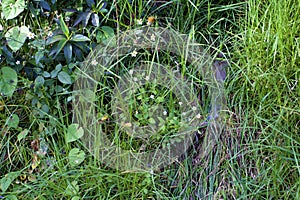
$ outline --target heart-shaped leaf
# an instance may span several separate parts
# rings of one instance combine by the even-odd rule
[[[6,39],[7,39],[8,45],[14,52],[18,51],[22,46],[24,43],[30,31],[29,30],[26,26],[22,26],[20,27],[16,26],[10,29],[9,29],[5,35]]]
[[[68,156],[69,162],[72,167],[77,166],[83,162],[85,158],[85,153],[81,150],[77,148],[72,148],[74,149],[71,149]]]
[[[4,16],[7,20],[10,19],[12,19],[18,16],[23,11],[26,6],[25,5],[25,0],[3,0],[2,3],[2,8]]]
[[[17,128],[19,123],[19,119],[18,115],[14,114],[11,115],[11,116],[7,118],[7,123],[8,127],[13,128]]]
[[[12,96],[17,84],[17,75],[16,71],[9,67],[4,67],[0,69],[0,93],[1,93],[6,96],[10,97]]]
[[[67,143],[75,141],[79,139],[83,136],[84,132],[82,128],[83,127],[77,128],[80,126],[77,124],[70,124],[68,128],[66,137],[66,141]]]

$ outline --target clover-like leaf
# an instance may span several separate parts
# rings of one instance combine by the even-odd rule
[[[84,132],[81,126],[80,129],[78,124],[70,124],[68,128],[66,137],[66,141],[67,143],[75,141],[79,139],[83,136]]]
[[[74,149],[71,149],[68,155],[69,163],[72,167],[73,167],[77,166],[83,162],[85,158],[85,154],[84,151],[81,150],[77,148],[72,148]]]
[[[25,4],[25,0],[2,0],[2,8],[5,19],[12,19],[16,17],[22,12],[23,12],[26,6]]]
[[[13,128],[17,128],[19,123],[19,119],[18,115],[14,114],[11,115],[11,116],[7,118],[7,122],[6,122],[8,126],[8,127]]]
[[[22,26],[20,27],[16,26],[8,30],[6,34],[5,35],[6,40],[7,38],[8,45],[14,52],[18,51],[23,45],[30,31],[29,30],[26,26]]]

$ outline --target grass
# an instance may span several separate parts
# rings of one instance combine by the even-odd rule
[[[68,127],[72,122],[67,112],[69,104],[65,101],[57,101],[51,110],[54,115],[46,115],[45,121],[35,117],[43,109],[33,110],[25,98],[0,99],[0,103],[4,102],[4,109],[0,111],[2,128],[0,150],[1,189],[11,180],[9,188],[0,195],[8,199],[14,195],[19,198],[30,199],[202,199],[300,199],[300,168],[299,164],[300,150],[299,122],[300,116],[299,88],[300,44],[299,38],[300,28],[299,19],[300,9],[296,1],[285,0],[280,2],[275,0],[259,1],[250,0],[246,2],[232,1],[209,1],[205,0],[185,1],[133,1],[133,6],[127,1],[119,0],[115,11],[110,11],[110,23],[124,31],[141,17],[145,22],[149,15],[157,16],[156,25],[164,26],[168,24],[179,32],[188,34],[194,32],[195,39],[205,46],[213,55],[221,52],[229,61],[225,83],[225,91],[227,98],[227,109],[223,112],[226,116],[226,125],[218,144],[209,155],[204,158],[198,156],[199,147],[196,146],[169,166],[157,171],[125,171],[109,168],[89,154],[84,144],[79,140],[67,143]],[[114,125],[114,118],[109,103],[111,99],[110,95],[116,80],[108,77],[99,87],[99,118],[101,125],[109,133],[114,142],[125,148],[140,151],[143,147],[140,140],[134,140],[127,134],[118,135],[119,131]],[[180,58],[166,52],[158,53],[139,51],[137,58],[130,58],[119,63],[120,70],[114,73],[127,72],[138,63],[139,58],[174,65],[174,60],[180,63]],[[173,118],[177,116],[178,100],[165,90],[154,86],[149,92],[147,86],[135,94],[136,98],[142,97],[138,102],[142,105],[152,104],[154,100],[148,96],[154,95],[169,99],[168,103],[171,109],[167,113],[174,112]],[[19,113],[21,123],[31,131],[30,137],[18,140],[18,135],[21,130],[10,130],[6,125],[6,116],[12,113]],[[85,157],[83,164],[73,167],[69,161],[68,153],[74,148],[84,149]],[[133,103],[131,112],[141,124],[151,122],[151,116],[146,118],[147,108],[141,108],[142,116],[135,113],[137,105]],[[191,80],[200,86],[203,82],[192,73]],[[2,177],[10,172],[17,172],[8,176]],[[24,88],[31,84],[24,81]],[[166,133],[173,132],[168,126]],[[146,147],[154,149],[156,145]],[[48,153],[43,155],[43,150]]]

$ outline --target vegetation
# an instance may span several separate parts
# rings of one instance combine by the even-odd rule
[[[300,65],[300,9],[298,1],[282,0],[239,1],[191,0],[187,1],[181,0],[164,1],[126,0],[103,1],[98,0],[61,1],[51,0],[1,0],[0,37],[0,199],[207,199],[300,199],[300,137],[299,133],[300,119],[299,83]],[[115,89],[120,76],[131,74],[141,60],[171,66],[172,70],[179,70],[184,78],[191,82],[201,98],[201,113],[197,117],[204,125],[198,128],[193,146],[185,154],[159,170],[121,170],[101,162],[89,150],[86,140],[87,131],[74,112],[76,84],[87,60],[92,65],[98,65],[98,60],[89,60],[95,49],[111,45],[111,39],[119,34],[142,26],[151,27],[168,27],[192,38],[218,63],[228,63],[224,84],[226,97],[226,109],[222,110],[225,126],[217,144],[209,154],[202,158],[199,152],[206,128],[205,121],[209,118],[210,106],[209,93],[201,75],[180,55],[156,48],[130,51],[102,73],[96,88],[97,92],[94,98],[98,124],[112,142],[126,150],[137,152],[157,149],[165,146],[180,129],[184,100],[178,98],[176,93],[164,85],[148,82],[134,92],[127,106],[130,117],[138,126],[153,124],[156,120],[163,124],[157,135],[136,139],[125,130],[133,125],[116,119],[116,112],[123,120],[128,118],[118,110],[122,102],[113,103]]]

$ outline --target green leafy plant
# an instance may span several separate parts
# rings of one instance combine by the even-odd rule
[[[6,20],[12,19],[16,17],[21,13],[23,12],[26,7],[25,2],[25,0],[2,0],[2,6],[3,14]]]
[[[78,16],[73,25],[74,26],[78,25],[81,21],[84,27],[86,27],[90,19],[91,19],[92,25],[99,28],[100,22],[99,18],[100,20],[99,14],[102,14],[108,12],[106,8],[107,4],[107,3],[101,0],[98,3],[93,0],[86,0],[86,1],[88,8],[83,12],[79,12],[76,10],[74,11],[79,13],[78,14]]]
[[[20,27],[16,26],[10,29],[9,29],[5,35],[6,39],[7,39],[8,45],[13,51],[14,52],[18,51],[23,45],[28,36],[30,32],[28,28],[29,27],[23,26]]]
[[[85,42],[89,42],[90,40],[89,38],[81,34],[74,34],[76,33],[70,31],[69,28],[64,21],[62,15],[59,20],[59,22],[61,33],[60,31],[55,34],[46,41],[46,45],[50,45],[54,44],[51,51],[50,50],[49,56],[54,56],[54,59],[63,51],[64,56],[67,63],[69,63],[72,61],[73,55],[79,60],[82,60],[84,57],[84,53],[87,53],[89,50],[88,44]]]

